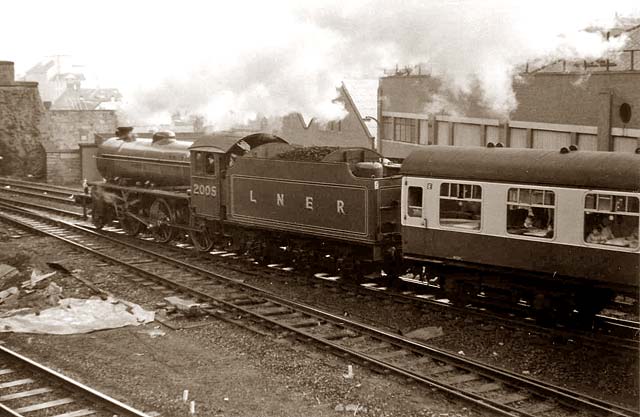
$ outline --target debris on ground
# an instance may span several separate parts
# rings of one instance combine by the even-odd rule
[[[2,291],[0,291],[0,303],[4,300],[12,295],[20,293],[17,287],[14,286]]]
[[[10,279],[11,278],[15,276],[19,273],[18,269],[10,265],[6,264],[0,264],[0,280]]]
[[[199,314],[198,313],[202,304],[196,302],[192,300],[186,299],[176,296],[165,297],[164,299],[168,304],[174,307],[176,311],[183,313],[186,316]]]
[[[57,306],[61,298],[62,292],[62,288],[55,283],[56,282],[51,282],[47,287],[44,292],[45,298],[46,296],[46,301],[49,306]]]
[[[347,373],[342,376],[346,379],[352,379],[354,376],[353,370],[353,366],[352,365],[348,365]]]
[[[45,334],[69,334],[86,333],[98,330],[110,329],[128,326],[136,326],[154,321],[154,312],[145,310],[138,305],[113,298],[103,300],[95,296],[89,299],[68,298],[60,300],[57,306],[26,314],[19,312],[12,316],[0,318],[0,332],[34,333]]]
[[[44,280],[49,278],[56,274],[56,272],[44,273],[36,269],[33,269],[29,280],[22,283],[21,288],[27,288],[31,289],[35,287],[39,283]]]
[[[337,404],[334,409],[334,411],[343,412],[349,412],[354,414],[352,415],[355,415],[360,412],[366,412],[367,408],[359,404]]]
[[[422,327],[424,328],[419,328],[404,334],[407,337],[411,339],[422,340],[424,341],[445,335],[442,327]]]
[[[159,327],[155,327],[151,329],[139,331],[138,333],[142,333],[146,334],[152,338],[154,338],[167,335],[165,334],[167,333],[159,329]]]

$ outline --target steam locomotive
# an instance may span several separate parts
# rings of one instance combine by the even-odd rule
[[[260,133],[248,135],[214,134],[192,142],[180,141],[170,132],[157,132],[152,139],[137,139],[127,130],[99,145],[96,164],[105,181],[92,183],[93,223],[99,228],[115,220],[129,236],[146,230],[162,243],[188,235],[196,249],[209,252],[214,246],[249,254],[261,262],[275,262],[284,259],[301,267],[320,269],[356,279],[383,270],[389,280],[409,275],[442,290],[449,298],[462,303],[482,297],[529,305],[537,311],[564,317],[576,314],[592,316],[619,294],[637,300],[640,259],[638,236],[640,213],[640,157],[636,154],[597,152],[428,146],[411,154],[400,166],[384,164],[381,154],[366,148],[343,148],[318,151],[294,148],[279,137]]]

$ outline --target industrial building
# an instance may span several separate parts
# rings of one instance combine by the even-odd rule
[[[560,60],[538,68],[527,66],[513,83],[518,106],[505,118],[483,105],[478,92],[461,98],[448,92],[441,81],[419,69],[394,71],[380,79],[378,94],[378,119],[380,123],[380,151],[387,157],[402,159],[417,147],[430,144],[451,145],[484,146],[490,142],[508,147],[555,149],[574,145],[583,150],[635,152],[640,138],[640,25],[610,32],[604,36],[626,36],[626,43],[622,50],[609,57],[592,61],[572,61]],[[440,108],[434,111],[434,102],[443,98],[457,111],[449,112]]]

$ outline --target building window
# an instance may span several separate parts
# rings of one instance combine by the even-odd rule
[[[393,118],[391,117],[383,117],[382,120],[382,138],[386,140],[394,140],[393,129]]]
[[[638,248],[638,238],[640,211],[638,197],[604,194],[588,193],[585,199],[584,234],[585,242],[595,244],[621,247]]]
[[[422,217],[423,199],[423,191],[422,187],[408,186],[407,203],[407,212],[408,216],[413,217]]]
[[[555,195],[554,191],[536,189],[516,188],[510,188],[508,191],[507,202],[507,233],[542,238],[553,238],[554,233]]]
[[[480,230],[482,197],[482,188],[478,185],[453,183],[442,183],[440,190],[440,225],[443,226],[471,230]]]
[[[395,118],[395,130],[394,139],[397,141],[412,143],[418,143],[418,125],[417,120],[413,119],[403,118]]]
[[[337,120],[339,121],[329,121],[327,125],[327,130],[330,131],[338,132],[341,131],[341,120]]]

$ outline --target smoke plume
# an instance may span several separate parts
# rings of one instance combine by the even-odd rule
[[[8,5],[15,16],[28,15],[35,20],[29,23],[48,36],[29,36],[19,19],[9,19],[0,28],[0,38],[15,40],[1,58],[32,63],[51,51],[73,55],[82,60],[96,73],[100,86],[120,88],[125,97],[127,114],[135,121],[168,122],[168,115],[177,109],[204,114],[209,122],[220,128],[261,115],[278,116],[295,111],[325,120],[341,117],[345,110],[333,100],[341,81],[348,78],[379,78],[385,69],[419,64],[443,83],[443,88],[459,99],[478,93],[482,103],[500,114],[506,114],[517,106],[511,85],[520,67],[530,61],[544,63],[558,58],[595,57],[621,45],[623,37],[606,41],[602,34],[587,28],[612,26],[617,16],[640,15],[636,1],[562,1],[540,0],[533,2],[502,0],[402,0],[391,2],[382,0],[305,2],[279,1],[264,2],[243,0],[228,2],[113,0],[90,19],[78,19],[66,10],[91,13],[91,3],[74,0],[30,3],[34,0],[26,0]],[[438,99],[433,104],[433,111],[455,112],[455,107],[449,99]],[[39,10],[38,17],[29,12],[34,8]]]

